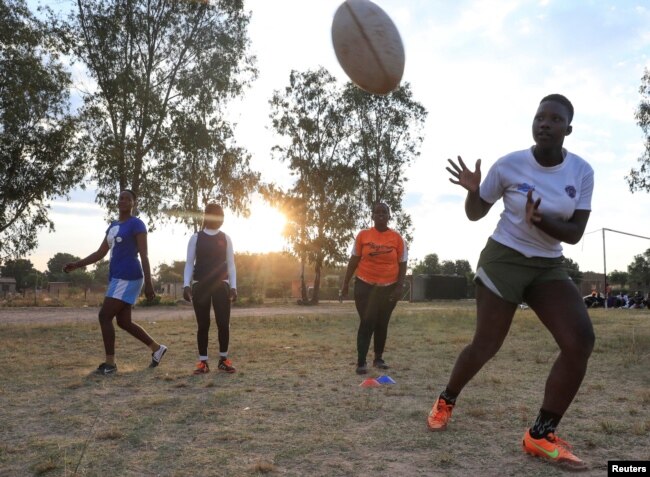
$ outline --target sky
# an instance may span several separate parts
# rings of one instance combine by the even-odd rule
[[[470,165],[481,157],[483,175],[501,155],[532,146],[531,123],[541,97],[551,93],[565,94],[574,104],[573,132],[565,141],[565,147],[588,161],[595,170],[595,187],[590,219],[583,239],[577,245],[564,245],[564,255],[577,263],[582,271],[625,271],[635,257],[650,248],[650,240],[604,230],[604,228],[650,238],[650,226],[643,211],[650,210],[650,194],[643,192],[630,193],[625,177],[644,152],[644,135],[633,117],[641,99],[639,92],[644,69],[650,67],[650,6],[646,1],[486,0],[377,0],[378,4],[393,20],[401,34],[407,58],[402,83],[410,83],[414,99],[429,111],[419,155],[406,172],[404,210],[412,216],[415,238],[409,246],[409,260],[422,260],[427,254],[436,253],[441,261],[465,259],[475,268],[481,250],[495,227],[503,206],[497,203],[483,220],[471,223],[464,214],[465,190],[448,181],[447,159],[460,156]],[[250,25],[251,53],[257,57],[258,79],[231,108],[230,118],[236,125],[236,141],[252,154],[252,168],[261,172],[264,179],[286,184],[290,174],[285,165],[271,159],[271,149],[279,140],[270,131],[269,100],[274,92],[287,86],[291,70],[304,71],[324,67],[342,83],[349,80],[337,62],[331,43],[331,21],[341,0],[247,0],[244,7],[253,13]],[[106,230],[106,212],[94,203],[93,185],[89,182],[87,191],[74,190],[69,199],[56,199],[50,206],[56,232],[39,234],[39,246],[29,258],[37,269],[46,270],[47,260],[60,251],[84,257],[98,248]],[[283,216],[257,200],[248,219],[227,215],[222,229],[232,237],[236,252],[280,251],[288,247],[281,235]],[[153,266],[185,259],[189,231],[178,227],[161,227],[149,233],[149,257]],[[75,81],[84,81],[83,72],[74,71]],[[52,0],[51,6],[61,6],[62,0]]]

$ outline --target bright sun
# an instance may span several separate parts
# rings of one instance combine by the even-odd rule
[[[282,233],[286,220],[283,214],[276,209],[263,202],[254,201],[251,207],[251,213],[248,218],[231,216],[226,218],[222,229],[232,238],[233,246],[236,253],[244,252],[259,253],[282,251],[287,245]]]

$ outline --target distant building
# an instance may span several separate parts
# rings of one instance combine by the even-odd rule
[[[48,285],[47,289],[49,294],[59,296],[61,291],[62,290],[66,290],[70,287],[70,282],[49,282]]]
[[[605,279],[604,274],[600,273],[592,272],[584,272],[581,281],[578,285],[581,295],[581,296],[585,296],[590,295],[594,290],[598,293],[602,293],[604,296],[605,290]]]
[[[16,282],[15,278],[7,277],[0,277],[0,295],[4,297],[8,295],[8,294],[12,294],[16,293]]]
[[[162,294],[172,297],[176,300],[183,299],[183,294],[184,286],[183,282],[176,282],[172,283],[165,283],[161,285]]]
[[[412,277],[411,296],[411,301],[421,301],[439,299],[465,299],[468,295],[467,279],[465,277],[445,275],[417,275]]]

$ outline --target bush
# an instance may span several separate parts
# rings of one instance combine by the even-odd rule
[[[151,306],[176,306],[177,304],[176,300],[172,297],[161,295],[156,295],[152,301],[148,301],[145,296],[140,296],[136,303],[138,306],[142,306],[146,307]]]
[[[238,299],[234,302],[233,306],[242,307],[254,305],[259,305],[264,304],[264,298],[260,295],[251,295],[246,297],[242,297],[241,294]]]

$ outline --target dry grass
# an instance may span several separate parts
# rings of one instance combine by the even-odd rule
[[[372,388],[358,387],[362,379],[354,374],[356,318],[351,314],[257,317],[236,317],[231,326],[231,356],[239,371],[235,374],[190,375],[195,361],[195,323],[191,318],[142,323],[160,341],[171,347],[160,368],[148,369],[149,351],[119,329],[117,335],[119,375],[103,379],[88,374],[101,361],[101,337],[96,323],[0,325],[0,475],[85,476],[250,476],[261,475],[322,476],[511,475],[562,475],[556,470],[521,453],[518,442],[540,406],[545,378],[556,354],[554,343],[530,310],[518,311],[510,334],[501,351],[464,390],[448,433],[428,433],[424,421],[434,398],[445,384],[456,355],[472,335],[475,313],[470,302],[423,305],[399,304],[390,326],[386,359],[393,367],[388,373],[398,384]],[[586,475],[606,475],[607,460],[650,460],[650,310],[595,310],[591,312],[598,341],[583,386],[559,431],[593,467]],[[211,355],[216,356],[216,332],[211,328]]]

